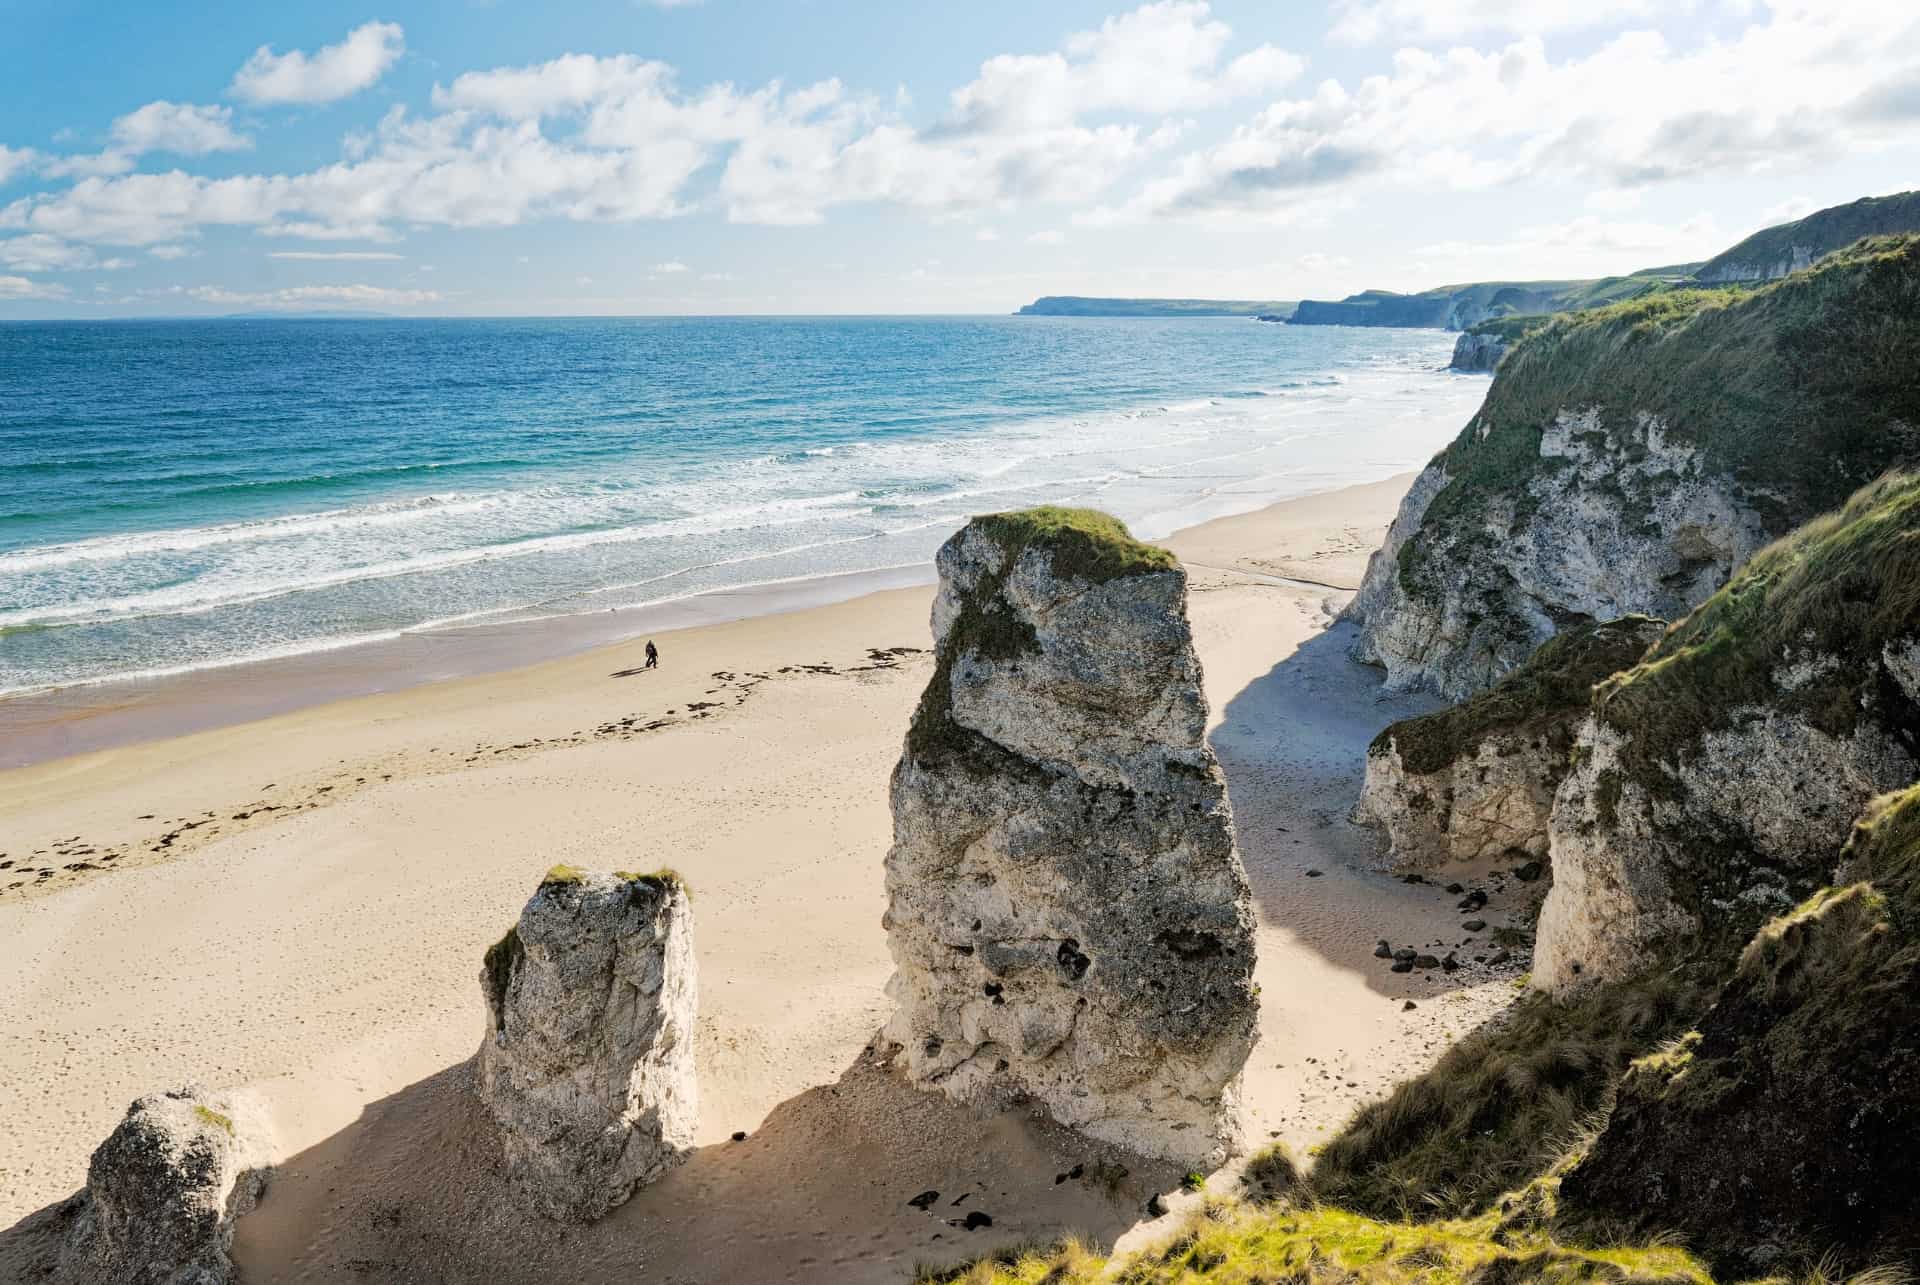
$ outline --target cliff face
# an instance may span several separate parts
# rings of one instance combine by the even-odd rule
[[[1562,1207],[1648,1231],[1680,1230],[1724,1272],[1757,1275],[1840,1251],[1842,1267],[1858,1268],[1910,1254],[1920,1239],[1920,787],[1880,801],[1870,811],[1841,858],[1838,882],[1765,927],[1745,949],[1732,979],[1695,1030],[1669,1050],[1640,1061],[1623,1082],[1606,1128],[1561,1187]]]
[[[886,861],[889,945],[898,968],[888,990],[899,1006],[886,1029],[916,1083],[966,1101],[1035,1100],[1062,1122],[1133,1149],[1201,1165],[1239,1147],[1238,1082],[1255,1035],[1253,916],[1219,770],[1203,739],[1207,711],[1185,615],[1186,578],[1169,554],[1133,542],[1113,519],[1086,511],[1038,510],[976,519],[941,548],[933,621],[937,662],[892,781],[895,839]]]
[[[1365,781],[1354,820],[1383,829],[1388,834],[1392,866],[1404,870],[1431,868],[1452,861],[1545,858],[1548,848],[1548,823],[1555,792],[1567,772],[1576,731],[1595,683],[1636,663],[1665,630],[1664,620],[1631,617],[1605,624],[1575,627],[1547,642],[1517,670],[1484,693],[1450,709],[1389,725],[1369,747]]]
[[[1550,840],[1555,883],[1541,914],[1535,952],[1535,984],[1561,993],[1588,982],[1629,976],[1657,959],[1727,960],[1767,917],[1789,910],[1826,881],[1850,823],[1870,798],[1920,776],[1920,480],[1895,476],[1864,489],[1838,513],[1819,519],[1756,557],[1732,582],[1669,633],[1638,665],[1597,686],[1551,815]]]
[[[1888,468],[1920,462],[1920,335],[1920,241],[1910,238],[1866,243],[1767,289],[1742,295],[1680,292],[1552,320],[1522,340],[1502,362],[1482,409],[1417,482],[1347,614],[1361,625],[1355,656],[1385,668],[1392,688],[1428,688],[1459,699],[1489,686],[1564,626],[1637,614],[1674,618],[1706,599],[1750,555]]]
[[[1769,281],[1805,269],[1823,257],[1864,237],[1920,232],[1920,191],[1866,199],[1816,212],[1801,219],[1759,231],[1700,266],[1695,278],[1703,284]]]
[[[1499,335],[1469,331],[1461,334],[1456,343],[1448,369],[1471,373],[1490,373],[1496,368],[1510,346],[1507,340]]]

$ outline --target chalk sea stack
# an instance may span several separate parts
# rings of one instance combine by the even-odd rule
[[[693,1041],[697,998],[691,904],[685,885],[675,874],[593,873],[559,865],[549,872],[511,930],[488,953],[481,975],[490,1025],[479,1056],[478,1091],[502,1129],[507,1172],[537,1210],[555,1220],[581,1222],[596,1220],[683,1159],[692,1142],[699,1112]]]
[[[1135,541],[1117,521],[1097,512],[1048,508],[976,518],[940,549],[933,619],[937,665],[916,712],[891,786],[895,839],[886,861],[888,941],[897,967],[888,989],[897,1006],[885,1034],[902,1048],[911,1081],[967,1102],[1029,1100],[1093,1137],[1195,1165],[1217,1161],[1240,1148],[1239,1079],[1256,1033],[1253,920],[1248,883],[1236,853],[1223,778],[1204,740],[1207,709],[1185,612],[1186,576],[1170,553]]]
[[[225,1285],[238,1279],[230,1256],[234,1221],[254,1207],[266,1184],[269,1149],[257,1112],[244,1099],[191,1086],[139,1098],[91,1158],[86,1189],[80,1194],[55,1279],[76,1284],[111,1281],[119,1285]]]

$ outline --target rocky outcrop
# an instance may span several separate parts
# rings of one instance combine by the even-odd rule
[[[1509,348],[1509,342],[1502,334],[1468,331],[1461,334],[1456,341],[1449,368],[1455,371],[1471,373],[1490,373],[1495,369]]]
[[[269,1148],[256,1112],[240,1098],[189,1087],[141,1098],[132,1104],[122,1122],[94,1153],[60,1261],[57,1279],[76,1284],[113,1281],[117,1285],[225,1285],[237,1279],[230,1256],[234,1221],[253,1207],[265,1186]]]
[[[1768,1275],[1819,1260],[1848,1271],[1900,1260],[1920,1245],[1920,789],[1911,789],[1874,806],[1841,859],[1838,882],[1764,928],[1745,949],[1732,978],[1693,1032],[1673,1046],[1636,1064],[1622,1083],[1605,1129],[1561,1185],[1561,1209],[1641,1231],[1678,1231],[1727,1278]]]
[[[896,972],[887,989],[898,1007],[886,1028],[915,1083],[967,1102],[1034,1101],[1062,1123],[1145,1153],[1205,1165],[1239,1148],[1239,1078],[1256,1033],[1253,922],[1248,885],[1236,854],[1222,776],[1204,740],[1207,711],[1185,614],[1186,576],[1168,553],[1134,542],[1114,519],[1090,511],[1045,509],[977,518],[941,548],[933,623],[937,661],[893,778],[894,842],[886,860],[887,926]]]
[[[692,1143],[698,1112],[693,1043],[696,993],[690,900],[682,882],[670,872],[648,875],[589,873],[565,866],[551,870],[508,934],[489,951],[481,975],[490,1024],[477,1064],[479,1093],[502,1129],[507,1172],[536,1209],[556,1220],[587,1222],[599,1217],[682,1159]]]
[[[1422,688],[1461,699],[1498,681],[1548,637],[1569,625],[1639,614],[1674,619],[1705,599],[1751,554],[1892,467],[1920,462],[1920,322],[1910,302],[1920,288],[1920,240],[1868,245],[1827,259],[1816,269],[1738,298],[1665,295],[1598,313],[1556,318],[1502,360],[1483,408],[1418,482],[1347,615],[1359,624],[1355,658],[1384,667],[1393,689]]]
[[[1827,881],[1850,823],[1869,799],[1920,776],[1920,687],[1908,662],[1920,637],[1920,479],[1894,476],[1864,489],[1838,513],[1818,520],[1754,558],[1732,582],[1669,633],[1639,665],[1597,686],[1549,820],[1554,884],[1539,919],[1534,983],[1560,993],[1586,982],[1627,976],[1661,959],[1729,959],[1765,919],[1790,909]]]
[[[1452,861],[1543,859],[1548,853],[1548,820],[1556,790],[1567,772],[1576,727],[1584,716],[1593,684],[1636,663],[1666,628],[1664,620],[1630,617],[1600,625],[1575,626],[1551,639],[1513,673],[1488,690],[1452,708],[1390,725],[1369,746],[1364,787],[1353,820],[1386,831],[1391,865],[1398,870],[1428,869]]]

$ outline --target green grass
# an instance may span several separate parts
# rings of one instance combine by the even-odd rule
[[[1616,621],[1568,628],[1543,644],[1521,665],[1498,684],[1460,704],[1438,712],[1392,724],[1375,737],[1369,753],[1384,753],[1390,744],[1397,749],[1406,772],[1424,775],[1442,770],[1479,745],[1491,732],[1535,728],[1554,742],[1551,750],[1563,759],[1572,747],[1572,728],[1576,715],[1585,710],[1594,684],[1640,660],[1666,623],[1639,615]]]
[[[678,891],[691,902],[693,898],[693,891],[689,882],[675,868],[664,866],[650,872],[615,871],[614,877],[623,881],[641,883],[663,891]]]
[[[1564,1002],[1534,992],[1520,996],[1506,1016],[1458,1041],[1427,1073],[1401,1084],[1387,1097],[1364,1105],[1322,1150],[1311,1173],[1312,1188],[1322,1200],[1369,1215],[1393,1219],[1475,1215],[1503,1193],[1545,1171],[1590,1125],[1628,1065],[1688,1028],[1710,999],[1709,987],[1676,973],[1662,972],[1633,981],[1590,989]]]
[[[1083,579],[1096,584],[1122,577],[1175,569],[1179,562],[1169,550],[1134,539],[1123,523],[1110,515],[1093,509],[1045,506],[974,517],[971,525],[999,545],[1013,562],[1032,545],[1045,544],[1051,555],[1056,578]]]
[[[1788,260],[1795,244],[1811,248],[1816,257],[1869,236],[1920,231],[1920,191],[1865,199],[1819,211],[1799,220],[1759,231],[1698,267],[1704,277],[1733,265],[1769,267]]]
[[[570,884],[584,882],[586,872],[582,868],[568,864],[557,864],[549,868],[542,880],[542,886],[553,884]]]
[[[196,1104],[193,1109],[194,1115],[204,1124],[221,1129],[230,1136],[235,1135],[235,1128],[232,1120],[229,1116],[202,1105]]]
[[[1154,1285],[1274,1285],[1280,1281],[1324,1285],[1503,1285],[1508,1282],[1669,1282],[1675,1285],[1711,1285],[1712,1279],[1697,1261],[1680,1249],[1661,1245],[1585,1249],[1560,1243],[1549,1232],[1539,1210],[1551,1207],[1550,1185],[1541,1199],[1517,1199],[1514,1213],[1492,1212],[1474,1219],[1415,1224],[1380,1221],[1323,1205],[1263,1207],[1216,1203],[1191,1218],[1163,1244],[1120,1262],[1105,1260],[1077,1239],[1051,1248],[1020,1247],[959,1268],[921,1270],[917,1285]]]
[[[1864,241],[1803,272],[1760,289],[1668,290],[1615,305],[1556,316],[1523,338],[1504,360],[1481,410],[1440,457],[1450,479],[1427,511],[1420,535],[1400,550],[1401,583],[1414,596],[1438,602],[1450,591],[1452,568],[1424,565],[1427,552],[1450,539],[1476,541],[1490,505],[1512,504],[1521,523],[1530,513],[1528,483],[1561,465],[1538,454],[1543,431],[1561,411],[1594,409],[1623,459],[1639,450],[1631,437],[1642,412],[1662,418],[1671,440],[1700,450],[1705,467],[1751,488],[1757,513],[1777,535],[1822,512],[1893,465],[1920,461],[1920,295],[1920,237],[1893,237]],[[1645,502],[1623,494],[1623,505]]]

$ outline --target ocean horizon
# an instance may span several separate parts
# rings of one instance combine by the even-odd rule
[[[604,613],[618,616],[723,591],[926,567],[939,543],[971,513],[1051,502],[1111,510],[1148,538],[1200,521],[1417,467],[1459,430],[1485,382],[1443,373],[1452,337],[1436,332],[1269,326],[1237,318],[1103,319],[971,317],[255,319],[16,323],[0,328],[0,368],[14,393],[0,416],[0,698],[294,657],[420,634],[437,638]]]

